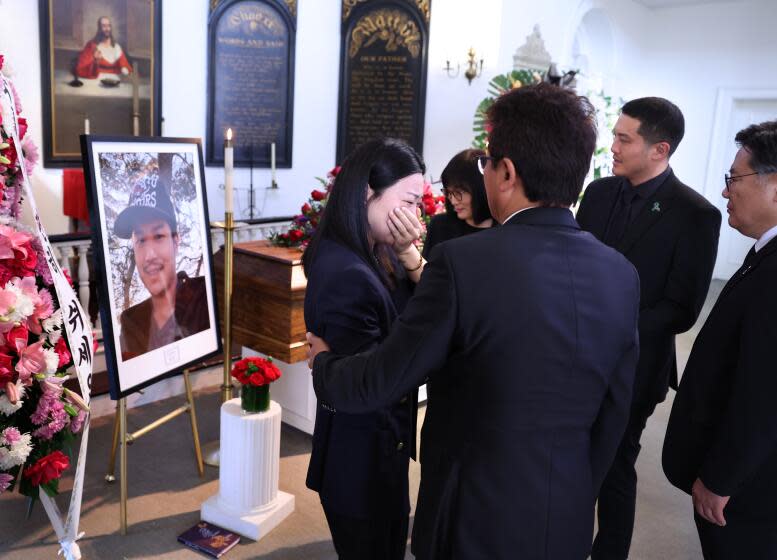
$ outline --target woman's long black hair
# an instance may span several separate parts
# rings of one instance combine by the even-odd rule
[[[417,173],[425,174],[425,166],[421,157],[410,145],[398,139],[386,138],[370,141],[356,148],[346,157],[336,178],[319,224],[302,258],[304,272],[308,275],[316,256],[321,240],[327,238],[335,240],[349,248],[373,268],[386,285],[392,286],[393,271],[389,259],[370,248],[367,203],[368,186],[373,190],[376,198],[380,197],[384,190],[404,178]],[[378,265],[376,257],[380,258],[382,265]],[[376,251],[380,251],[376,244]]]

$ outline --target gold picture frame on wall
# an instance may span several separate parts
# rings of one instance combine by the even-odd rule
[[[161,0],[39,0],[41,49],[44,167],[76,167],[81,165],[80,134],[153,136],[161,134]]]

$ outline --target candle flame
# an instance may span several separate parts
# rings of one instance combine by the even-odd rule
[[[228,140],[232,140],[232,134],[233,136],[232,129],[230,128],[227,129],[226,138]]]

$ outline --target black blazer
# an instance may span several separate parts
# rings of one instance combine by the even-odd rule
[[[490,228],[479,228],[469,225],[466,221],[458,219],[456,213],[446,212],[431,217],[427,230],[426,238],[423,247],[423,257],[428,260],[434,247],[443,242],[469,234],[485,231]],[[497,221],[493,221],[494,227]]]
[[[640,280],[640,359],[635,380],[634,397],[635,406],[652,406],[664,400],[669,386],[677,388],[677,372],[674,336],[691,328],[697,320],[708,291],[716,257],[721,219],[720,212],[702,196],[680,182],[671,171],[666,180],[646,202],[640,213],[628,227],[623,239],[615,248],[636,267]],[[576,216],[581,228],[602,239],[618,196],[623,178],[611,177],[592,182],[587,189]]]
[[[773,239],[756,254],[753,261],[732,277],[724,288],[695,342],[672,408],[663,450],[663,469],[672,484],[689,493],[697,476],[715,494],[732,497],[725,510],[726,519],[756,519],[777,521],[777,414],[774,407],[777,394],[777,361],[774,356],[777,345],[777,239]]]
[[[387,338],[374,352],[345,357],[322,352],[314,363],[314,385],[317,395],[342,410],[363,412],[383,406],[423,382],[430,371],[435,392],[428,401],[422,443],[422,478],[414,524],[413,551],[417,558],[558,559],[586,558],[591,546],[595,499],[626,426],[637,354],[638,279],[635,269],[619,254],[580,230],[569,210],[561,208],[535,208],[519,213],[503,226],[445,242],[434,251],[414,295]]]
[[[313,438],[313,445],[306,483],[308,487],[319,492],[322,504],[339,514],[363,519],[370,518],[395,519],[409,514],[408,458],[415,455],[417,391],[409,389],[380,410],[365,414],[350,414],[340,411],[322,401],[318,402]],[[392,324],[410,296],[410,288],[406,279],[401,281],[393,293],[386,288],[372,268],[348,248],[328,239],[323,239],[308,275],[304,311],[307,330],[323,338],[339,353],[352,354],[371,349],[387,335]]]

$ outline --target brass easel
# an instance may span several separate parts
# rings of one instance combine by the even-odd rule
[[[138,438],[182,414],[188,412],[190,416],[198,473],[201,478],[205,475],[196,417],[194,401],[188,369],[183,372],[187,403],[134,432],[128,434],[127,429],[126,414],[127,410],[125,397],[118,400],[114,425],[112,446],[109,461],[108,472],[105,477],[106,482],[111,483],[115,481],[115,462],[117,448],[121,442],[120,457],[120,530],[122,535],[127,535],[127,446],[132,444]]]

